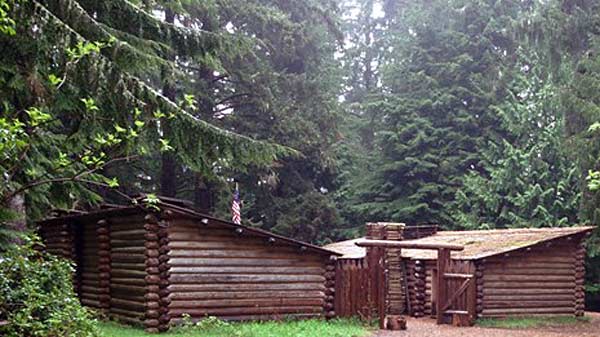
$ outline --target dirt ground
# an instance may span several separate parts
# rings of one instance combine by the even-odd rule
[[[592,319],[588,322],[582,322],[577,324],[555,327],[548,327],[533,329],[498,329],[474,327],[461,328],[448,325],[436,325],[434,320],[426,318],[417,319],[411,318],[407,318],[407,330],[403,331],[379,331],[372,337],[600,337],[600,313],[592,313],[590,312],[585,314]]]

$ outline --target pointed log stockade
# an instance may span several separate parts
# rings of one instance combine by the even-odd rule
[[[76,263],[75,285],[82,304],[101,311],[109,317],[125,323],[144,327],[147,332],[154,333],[167,330],[170,325],[180,322],[183,315],[187,314],[194,320],[215,316],[228,320],[254,320],[319,317],[328,318],[335,317],[336,287],[336,258],[339,254],[305,243],[258,229],[234,224],[186,209],[178,205],[160,202],[160,211],[136,206],[104,210],[49,219],[40,223],[40,232],[48,252],[70,259]]]
[[[427,226],[422,230],[410,229],[412,240],[391,239],[379,233],[395,224],[385,223],[367,224],[367,238],[350,240],[328,245],[324,247],[344,255],[338,259],[337,285],[356,290],[355,280],[369,284],[361,298],[379,299],[383,297],[385,313],[381,313],[378,304],[366,301],[370,309],[382,317],[393,314],[390,299],[397,289],[402,289],[405,303],[402,313],[416,317],[429,316],[437,318],[438,323],[449,323],[457,325],[469,325],[475,319],[481,317],[498,317],[530,315],[573,315],[580,316],[584,314],[585,239],[595,227],[579,227],[448,232],[437,232],[437,226]],[[392,256],[388,253],[375,252],[374,256],[368,257],[376,246],[388,251],[400,248],[401,268],[390,264],[397,260],[388,258],[377,260],[377,255]],[[382,268],[385,278],[381,281],[378,269],[364,268],[348,277],[345,266],[367,264],[381,261],[377,268]],[[347,302],[347,296],[340,296],[336,303],[336,311],[348,315],[356,312],[355,305]],[[435,246],[439,248],[438,253],[421,249]],[[376,289],[387,289],[384,294],[374,293]],[[463,251],[448,252],[461,246],[465,247]],[[445,263],[441,263],[436,255],[441,253]],[[357,250],[356,245],[366,248]],[[363,275],[367,275],[367,280],[362,280]],[[401,287],[394,283],[402,282]]]

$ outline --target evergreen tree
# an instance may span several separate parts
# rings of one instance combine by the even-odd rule
[[[503,71],[515,47],[504,28],[517,15],[520,5],[495,2],[433,1],[427,4],[411,3],[393,9],[397,16],[390,24],[388,53],[383,65],[382,87],[378,96],[372,102],[377,101],[385,126],[378,134],[380,158],[377,170],[368,182],[369,188],[364,191],[354,209],[365,218],[404,221],[409,223],[436,222],[446,225],[453,224],[450,209],[456,190],[461,186],[464,174],[470,170],[480,171],[482,157],[478,150],[486,143],[486,135],[499,131],[499,118],[489,109],[503,93],[504,85],[510,78]]]
[[[472,171],[465,177],[463,185],[457,192],[453,215],[458,227],[469,228],[544,227],[567,226],[577,224],[580,199],[579,188],[580,174],[575,161],[569,159],[568,149],[564,146],[565,142],[563,117],[559,98],[557,94],[558,85],[548,73],[548,69],[533,52],[532,57],[521,56],[521,61],[516,64],[512,83],[507,96],[499,105],[492,107],[500,118],[503,132],[492,136],[482,152],[483,158],[481,164],[485,172]]]
[[[1,60],[0,79],[1,93],[2,159],[3,183],[0,192],[3,213],[11,207],[16,196],[25,201],[30,219],[38,218],[51,207],[72,208],[80,201],[99,202],[98,191],[113,189],[119,185],[118,178],[105,175],[105,167],[162,151],[173,151],[179,160],[192,170],[208,175],[213,174],[213,161],[225,167],[243,167],[251,164],[268,165],[280,154],[295,153],[289,149],[262,142],[221,129],[199,119],[191,113],[194,101],[190,98],[175,102],[160,94],[156,87],[162,83],[161,72],[170,70],[180,77],[184,76],[178,65],[172,61],[174,54],[180,60],[196,57],[206,59],[222,40],[198,29],[186,29],[160,21],[143,9],[127,1],[84,1],[59,0],[55,1],[9,1],[8,11],[3,6],[3,14],[13,22],[0,37]],[[162,120],[166,120],[176,132],[165,138]]]

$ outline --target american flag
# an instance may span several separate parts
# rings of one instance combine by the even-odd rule
[[[235,191],[234,191],[231,209],[232,213],[232,222],[236,224],[241,224],[241,204],[239,191],[237,182],[236,184]]]

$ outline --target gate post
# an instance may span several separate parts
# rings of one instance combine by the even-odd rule
[[[437,272],[437,295],[436,302],[437,324],[444,324],[444,306],[448,298],[447,294],[447,290],[445,278],[447,267],[450,261],[450,250],[442,248],[443,249],[438,249]]]

